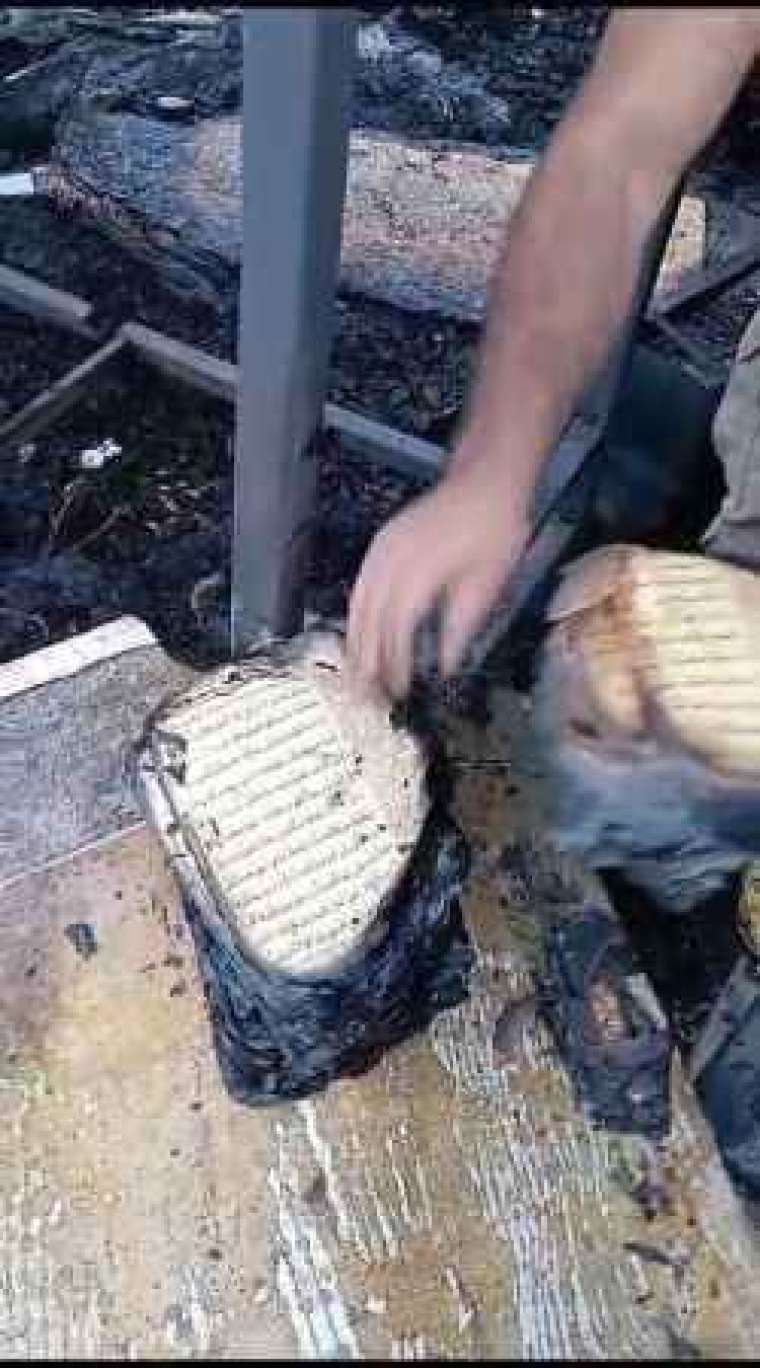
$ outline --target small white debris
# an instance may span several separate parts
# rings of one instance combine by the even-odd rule
[[[80,453],[79,460],[80,467],[85,470],[94,470],[101,469],[108,463],[121,454],[122,447],[111,439],[107,439],[93,447],[85,449]]]
[[[389,37],[381,21],[374,21],[368,24],[360,26],[357,35],[356,45],[359,58],[366,61],[378,61],[392,53],[392,45]]]
[[[36,452],[36,444],[32,442],[20,445],[17,452],[19,461],[22,465],[28,463],[34,456]]]
[[[387,1302],[382,1298],[371,1295],[367,1298],[366,1305],[366,1309],[369,1314],[381,1316],[385,1314],[387,1309]]]
[[[172,113],[183,113],[192,109],[192,102],[188,99],[183,97],[170,95],[165,95],[157,98],[156,103],[157,107],[165,112]]]
[[[21,197],[35,195],[35,186],[32,174],[28,172],[14,172],[12,173],[0,174],[0,197]]]
[[[434,51],[420,48],[410,54],[409,62],[413,69],[423,78],[433,79],[441,74],[443,66],[443,60],[440,54]]]

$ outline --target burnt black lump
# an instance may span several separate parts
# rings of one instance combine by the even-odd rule
[[[376,925],[353,954],[329,970],[307,977],[267,968],[245,953],[224,915],[209,915],[186,884],[183,891],[186,914],[193,935],[220,1069],[229,1093],[239,1101],[253,1106],[304,1097],[325,1089],[333,1079],[366,1073],[390,1048],[427,1027],[438,1012],[455,1006],[466,997],[474,953],[461,915],[460,896],[470,864],[469,845],[451,817],[448,806],[452,788],[444,755],[428,734],[420,734],[428,755],[427,777],[430,805],[425,823],[400,878],[379,905]]]
[[[64,929],[64,933],[79,955],[87,959],[96,953],[99,947],[94,929],[89,922],[70,922]]]
[[[608,907],[590,901],[577,908],[572,920],[554,919],[547,929],[545,975],[541,986],[542,1012],[576,1091],[577,1098],[596,1124],[624,1132],[638,1133],[659,1141],[670,1129],[670,1071],[672,1043],[669,1027],[652,1005],[631,992],[629,985],[639,972],[638,961],[615,916]],[[644,1191],[637,1198],[646,1206]]]

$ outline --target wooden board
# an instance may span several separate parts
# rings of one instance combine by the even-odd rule
[[[534,156],[506,146],[491,148],[445,140],[415,140],[364,129],[352,129],[342,229],[340,286],[404,309],[439,312],[462,321],[480,322],[485,315],[490,277],[504,241],[505,229],[520,201],[534,164]],[[50,163],[37,179],[42,192],[91,218],[126,249],[159,268],[163,285],[198,294],[216,308],[227,308],[237,285],[242,246],[242,141],[240,116],[227,114],[186,127],[135,115],[79,107],[60,123]],[[705,264],[705,201],[691,192],[683,197],[658,282],[658,293],[674,285],[685,271]],[[736,231],[747,216],[735,211]]]
[[[76,404],[87,390],[104,381],[106,369],[127,345],[120,329],[113,337],[46,389],[42,391],[4,422],[0,426],[0,449],[15,447],[37,435]]]
[[[365,1078],[338,1083],[318,1099],[252,1112],[224,1095],[211,1049],[190,943],[159,848],[144,829],[6,888],[0,900],[0,1032],[0,1351],[9,1358],[59,1355],[380,1357],[655,1357],[695,1353],[752,1357],[760,1302],[757,1245],[744,1209],[732,1193],[691,1094],[677,1073],[673,1132],[658,1167],[673,1209],[648,1221],[632,1191],[653,1158],[640,1143],[592,1130],[579,1113],[543,1027],[526,1017],[506,1053],[494,1047],[494,1026],[507,1005],[525,996],[538,950],[537,927],[548,905],[570,907],[586,881],[543,846],[524,706],[506,691],[493,701],[494,719],[485,730],[451,721],[450,748],[459,758],[458,812],[476,842],[475,867],[465,912],[479,952],[471,999],[390,1055]],[[74,920],[92,924],[99,948],[88,959],[77,953],[64,930]],[[510,847],[509,874],[498,871],[504,847]],[[656,1253],[635,1254],[624,1247],[631,1240]]]
[[[337,433],[348,455],[359,454],[362,459],[374,459],[406,474],[434,478],[442,468],[446,451],[439,445],[390,427],[353,410],[328,402],[323,409],[324,427]],[[165,374],[230,403],[237,403],[239,366],[131,321],[122,327],[121,334],[146,362],[155,366]]]
[[[187,687],[194,676],[191,667],[166,655],[139,620],[123,618],[2,665],[0,674],[0,886],[138,821],[143,814],[129,780],[131,751],[139,737],[147,714],[167,693]]]

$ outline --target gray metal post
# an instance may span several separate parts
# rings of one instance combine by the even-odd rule
[[[346,170],[351,79],[356,21],[350,11],[286,8],[250,10],[244,20],[243,176],[244,186],[232,583],[232,651],[236,655],[267,633],[288,634],[301,627],[300,580],[313,491],[313,457],[309,444],[321,417],[328,363]]]

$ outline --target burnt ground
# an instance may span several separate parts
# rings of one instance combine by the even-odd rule
[[[124,367],[107,389],[89,396],[4,467],[0,505],[0,552],[6,573],[0,591],[0,659],[7,659],[127,610],[145,616],[170,651],[207,661],[224,652],[224,576],[228,562],[232,488],[232,427],[230,410],[134,364]],[[515,145],[541,148],[590,60],[606,13],[603,8],[565,7],[542,12],[525,7],[410,6],[392,12],[408,33],[477,75],[481,89],[507,103]],[[478,327],[345,295],[339,299],[329,387],[330,397],[411,432],[445,442],[453,430],[474,362]],[[233,311],[220,318],[203,305],[168,292],[153,269],[143,267],[95,227],[40,200],[0,200],[0,240],[3,261],[94,301],[104,334],[129,316],[222,356],[235,356],[237,320]],[[312,608],[340,612],[362,553],[376,527],[415,490],[410,481],[343,462],[334,443],[323,443],[319,458],[319,487],[309,594]],[[355,92],[355,123],[394,132],[488,142],[490,129],[476,122],[466,99],[424,103],[414,82],[379,86],[362,76]],[[0,309],[0,409],[15,410],[84,355],[90,346]],[[760,272],[706,308],[678,320],[714,364],[725,365],[760,292]],[[748,116],[712,153],[710,176],[723,195],[752,209],[754,180]],[[82,472],[80,454],[104,439],[115,443],[120,453],[101,471]],[[19,53],[3,54],[11,68]]]
[[[125,365],[106,390],[92,394],[4,466],[0,507],[0,555],[5,573],[0,590],[0,658],[4,660],[128,610],[146,617],[170,651],[201,660],[213,659],[226,648],[223,619],[232,499],[232,415],[228,407],[158,377],[135,362]],[[483,90],[507,102],[515,145],[541,148],[593,54],[606,10],[570,6],[543,12],[523,7],[412,6],[393,12],[406,31],[477,74]],[[477,349],[478,327],[343,294],[338,303],[329,396],[408,431],[446,442],[457,419]],[[221,318],[199,303],[166,291],[154,270],[140,265],[102,232],[41,200],[0,200],[2,261],[94,301],[104,333],[129,316],[222,356],[235,357],[237,320],[233,310]],[[334,442],[320,449],[318,499],[309,587],[310,607],[340,613],[362,553],[376,527],[415,491],[411,481],[344,462]],[[83,356],[91,346],[0,309],[0,409],[15,410]],[[362,77],[355,94],[355,122],[397,132],[489,142],[489,128],[475,124],[467,100],[423,103],[414,85],[377,88]],[[760,295],[760,272],[704,309],[678,320],[714,365],[727,365],[742,327]],[[710,184],[749,209],[753,208],[753,150],[743,116],[739,134],[726,132],[709,160]],[[119,453],[100,471],[82,471],[80,453],[105,440],[115,443]]]
[[[124,613],[136,612],[150,624],[170,653],[207,663],[225,656],[225,611],[232,505],[232,414],[228,407],[166,380],[134,361],[10,460],[3,456],[0,508],[0,658],[6,660]],[[478,327],[345,295],[339,298],[328,397],[420,435],[445,442],[455,427],[478,343]],[[586,7],[537,9],[474,6],[407,6],[395,17],[450,59],[472,66],[490,92],[508,102],[515,145],[542,147],[592,55],[605,11]],[[0,253],[3,261],[95,301],[103,331],[130,317],[222,356],[234,357],[237,321],[166,292],[158,278],[93,227],[49,208],[45,202],[0,200]],[[412,481],[346,462],[334,441],[320,444],[313,555],[308,577],[308,606],[326,614],[341,613],[361,556],[375,529],[416,492]],[[711,914],[695,921],[689,935],[667,930],[636,897],[617,889],[617,899],[666,999],[680,980],[695,985],[694,965],[703,965],[702,985],[674,1007],[679,1036],[686,1044],[734,949],[709,951]],[[0,411],[14,411],[92,349],[87,345],[0,308]],[[463,103],[424,107],[410,86],[393,96],[365,85],[356,92],[356,122],[396,132],[488,142],[489,135]],[[750,95],[742,97],[695,180],[748,211],[760,212],[756,108]],[[708,305],[682,312],[677,321],[711,364],[724,374],[740,334],[760,298],[759,271]],[[117,451],[101,470],[83,471],[81,454],[108,439]],[[0,50],[0,71],[13,70],[19,55]]]

